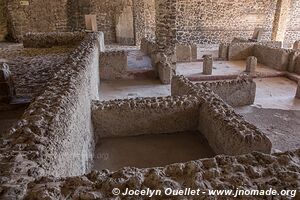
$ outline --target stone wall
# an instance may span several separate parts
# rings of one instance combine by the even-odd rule
[[[8,19],[9,21],[8,26],[10,35],[15,39],[20,40],[22,39],[22,35],[27,32],[45,32],[64,31],[68,31],[68,13],[67,6],[68,0],[54,1],[48,1],[30,0],[28,1],[29,5],[21,5],[21,1],[17,0],[8,1]]]
[[[264,28],[265,32],[263,36],[263,40],[270,40],[272,31],[272,26],[276,8],[276,1],[272,0],[255,0],[251,1],[247,0],[234,1],[230,0],[210,0],[206,1],[200,0],[177,0],[177,20],[176,24],[177,30],[177,41],[181,43],[196,43],[200,44],[213,43],[230,42],[235,37],[251,38],[254,30],[257,27]]]
[[[284,49],[274,48],[261,45],[255,45],[254,47],[253,56],[255,56],[258,60],[258,62],[265,65],[281,71],[286,71],[288,70],[289,62],[289,56],[291,52],[290,50]]]
[[[300,38],[300,0],[292,0],[291,3],[291,5],[289,11],[289,16],[287,25],[284,38],[284,46],[287,47],[292,47],[293,43]]]
[[[153,134],[174,133],[186,131],[193,131],[197,129],[199,114],[199,104],[196,97],[189,96],[183,96],[179,97],[169,97],[147,98],[141,98],[125,100],[117,100],[102,102],[94,102],[93,109],[93,121],[95,132],[99,138],[112,137],[134,136],[138,135]]]
[[[241,190],[268,190],[271,188],[278,191],[285,190],[297,190],[297,194],[294,193],[292,197],[284,196],[278,196],[278,199],[299,199],[300,181],[300,150],[294,150],[296,151],[270,155],[257,153],[235,156],[229,156],[219,155],[213,158],[197,160],[185,163],[179,163],[158,168],[148,168],[144,169],[128,168],[124,168],[115,172],[111,172],[107,170],[101,171],[94,171],[86,175],[78,177],[60,178],[49,177],[37,180],[31,183],[28,189],[26,200],[55,199],[63,200],[68,198],[85,200],[96,199],[149,199],[150,195],[132,196],[114,195],[112,192],[114,188],[118,188],[122,194],[127,188],[130,190],[162,190],[162,195],[153,196],[151,199],[156,200],[167,200],[172,199],[176,200],[187,199],[233,199],[233,196],[208,196],[208,190],[231,190],[235,191],[237,188]],[[164,190],[170,187],[173,191],[189,189],[200,189],[200,195],[165,195]],[[260,196],[238,196],[237,199],[261,200],[273,198],[267,195]]]
[[[86,33],[82,32],[52,32],[48,33],[28,33],[23,36],[23,46],[26,48],[50,48],[54,46],[74,46],[79,45],[86,35]],[[104,44],[104,41],[101,42]]]
[[[199,119],[198,130],[205,136],[215,153],[220,154],[236,155],[248,153],[254,151],[258,151],[270,154],[272,145],[269,139],[255,126],[245,121],[243,117],[239,115],[217,95],[205,85],[195,85],[185,78],[181,76],[175,76],[172,80],[171,91],[172,89],[172,95],[192,95],[197,97],[200,103]]]
[[[0,41],[3,41],[7,33],[7,20],[6,5],[6,1],[1,1],[0,4]]]
[[[27,183],[35,178],[46,175],[61,176],[59,177],[80,175],[90,170],[90,162],[93,157],[94,136],[91,121],[91,103],[92,99],[98,99],[99,73],[99,59],[100,43],[103,39],[103,35],[98,33],[88,35],[80,45],[69,56],[65,63],[61,64],[60,69],[49,82],[44,92],[33,101],[25,112],[21,120],[5,134],[2,135],[0,141],[1,159],[1,199],[22,199],[27,187]]]
[[[228,104],[231,106],[235,107],[242,106],[251,105],[254,103],[256,92],[256,83],[251,79],[241,79],[237,80],[210,82],[205,82],[197,83],[196,85],[208,87],[209,88],[220,97]]]
[[[134,22],[135,32],[136,45],[140,45],[143,38],[152,39],[155,37],[155,26],[156,28],[155,19],[155,0],[133,0],[134,10]]]
[[[123,50],[121,51],[102,52],[100,55],[100,73],[99,75],[102,80],[108,80],[121,79],[126,78],[127,74],[127,68],[128,64],[127,62],[128,52],[127,52]]]

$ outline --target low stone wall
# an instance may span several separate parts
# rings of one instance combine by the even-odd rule
[[[22,199],[26,191],[28,183],[36,178],[43,176],[52,175],[61,177],[81,175],[90,171],[90,162],[93,158],[94,136],[91,121],[91,103],[92,99],[98,99],[98,89],[99,83],[98,68],[100,47],[103,40],[103,34],[97,33],[88,34],[78,47],[69,56],[66,62],[60,65],[60,69],[46,87],[44,93],[37,97],[33,101],[25,112],[21,120],[5,134],[0,139],[1,186],[0,199]]]
[[[274,48],[266,46],[260,45],[255,45],[254,47],[253,56],[255,56],[258,60],[258,62],[265,65],[281,71],[286,71],[288,70],[289,62],[289,55],[291,52],[291,50],[286,49]]]
[[[300,74],[300,51],[298,51],[296,56],[295,56],[293,64],[292,71],[298,74]]]
[[[246,60],[249,56],[253,55],[254,51],[253,53],[255,43],[231,43],[228,48],[228,60]]]
[[[197,83],[196,85],[201,87],[202,86],[210,88],[212,91],[222,98],[225,102],[231,106],[235,107],[242,106],[251,105],[254,103],[256,92],[256,83],[251,79],[241,79],[237,80],[223,81],[211,82],[207,82]]]
[[[227,53],[228,57],[228,60],[246,60],[248,56],[253,56],[255,52],[254,53],[255,50],[254,45],[260,45],[275,48],[281,48],[282,44],[282,42],[278,42],[277,41],[273,42],[236,42],[228,44],[221,44],[220,47],[223,47],[222,52],[224,52],[225,55],[220,55],[218,56],[224,58],[224,57]],[[224,48],[228,48],[228,54],[227,52]],[[221,52],[220,50],[219,53]]]
[[[195,85],[182,76],[175,76],[172,80],[172,95],[193,95],[197,97],[200,103],[199,120],[198,129],[207,139],[214,152],[218,154],[236,155],[241,154],[249,153],[253,151],[257,151],[265,153],[270,153],[271,151],[272,145],[270,141],[258,128],[244,120],[243,117],[235,113],[233,109],[228,105],[217,95],[205,85]]]
[[[104,80],[110,80],[126,78],[127,74],[127,70],[128,62],[127,64],[128,59],[127,58],[128,54],[126,51],[122,50],[120,51],[112,51],[104,52],[100,53],[100,78]]]
[[[299,199],[300,181],[300,150],[295,151],[270,155],[259,153],[235,156],[236,157],[219,155],[214,158],[204,159],[183,163],[170,165],[162,168],[149,168],[145,169],[127,168],[121,169],[115,172],[111,172],[107,170],[101,171],[94,171],[84,176],[59,179],[52,177],[37,180],[29,185],[26,200],[54,199],[80,199],[84,200],[97,199],[149,199],[149,195],[139,197],[135,196],[125,196],[121,195],[115,196],[112,192],[114,188],[118,188],[122,194],[126,189],[133,190],[149,189],[153,191],[161,189],[162,195],[154,196],[150,199],[156,200],[169,199],[179,200],[184,199],[230,199],[229,196],[208,196],[208,190],[225,189],[236,191],[236,189],[259,190],[263,190],[267,191],[271,188],[278,191],[285,190],[295,190],[299,192],[291,197],[278,196],[278,199]],[[176,195],[164,195],[164,189],[169,188],[173,190],[198,189],[201,191],[199,195],[192,196]],[[236,199],[270,199],[270,196],[263,195],[261,196],[240,196]]]
[[[28,33],[23,36],[23,44],[25,48],[49,48],[53,46],[72,46],[79,45],[86,35],[86,33],[84,32],[51,32],[47,33]],[[103,38],[103,42],[100,42],[104,44],[104,40]]]
[[[141,51],[147,55],[151,56],[151,54],[155,53],[156,49],[156,45],[154,40],[150,40],[149,38],[143,38],[141,41]]]
[[[187,62],[196,61],[197,59],[197,46],[195,45],[190,45],[176,44],[176,54],[177,62]]]
[[[196,97],[190,96],[180,96],[176,97],[141,98],[124,100],[117,100],[101,102],[94,102],[92,116],[95,132],[99,138],[112,137],[132,136],[150,134],[171,133],[197,130],[199,114],[199,104]]]

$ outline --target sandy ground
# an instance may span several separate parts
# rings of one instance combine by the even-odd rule
[[[94,166],[94,170],[99,170],[108,169],[114,171],[126,166],[142,168],[154,167],[158,167],[180,162],[186,162],[192,160],[196,160],[200,158],[206,158],[215,156],[206,139],[198,132],[186,132],[184,133],[163,134],[155,135],[149,135],[130,137],[113,138],[101,139],[96,148]]]
[[[162,85],[159,80],[117,80],[113,81],[103,81],[101,82],[100,93],[100,98],[101,100],[122,99],[130,98],[143,97],[150,97],[167,96],[171,95],[171,86],[169,85]]]

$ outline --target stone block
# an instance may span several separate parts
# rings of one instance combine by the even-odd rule
[[[297,91],[296,92],[296,96],[295,97],[299,99],[300,99],[300,81],[298,81]]]
[[[193,59],[190,58],[192,57],[191,54],[191,46],[189,45],[183,45],[177,44],[176,47],[176,57],[178,62],[189,62]]]
[[[295,42],[293,46],[293,49],[296,50],[300,50],[300,40],[296,41]]]
[[[263,33],[264,29],[262,28],[255,28],[252,38],[252,40],[258,41],[262,41],[261,40]]]
[[[172,75],[173,74],[171,66],[167,64],[159,63],[158,66],[159,77],[163,85],[164,84],[169,84],[171,83]]]
[[[246,61],[246,72],[252,74],[253,72],[254,74],[257,66],[257,58],[253,56],[249,56]]]
[[[206,75],[212,75],[213,61],[212,55],[204,55],[203,58],[203,74]]]
[[[191,44],[191,60],[193,61],[197,61],[197,45],[193,44],[192,46]]]
[[[96,15],[85,15],[85,20],[86,30],[92,31],[95,32],[97,31],[97,24]]]
[[[222,42],[219,46],[219,58],[221,58],[223,60],[228,60],[228,52],[229,44],[223,43]]]

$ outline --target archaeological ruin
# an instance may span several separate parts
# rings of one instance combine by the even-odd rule
[[[281,200],[300,199],[300,0],[67,0],[43,1],[39,0],[0,0],[0,200],[142,200],[147,199],[162,200],[235,199],[268,199]]]

